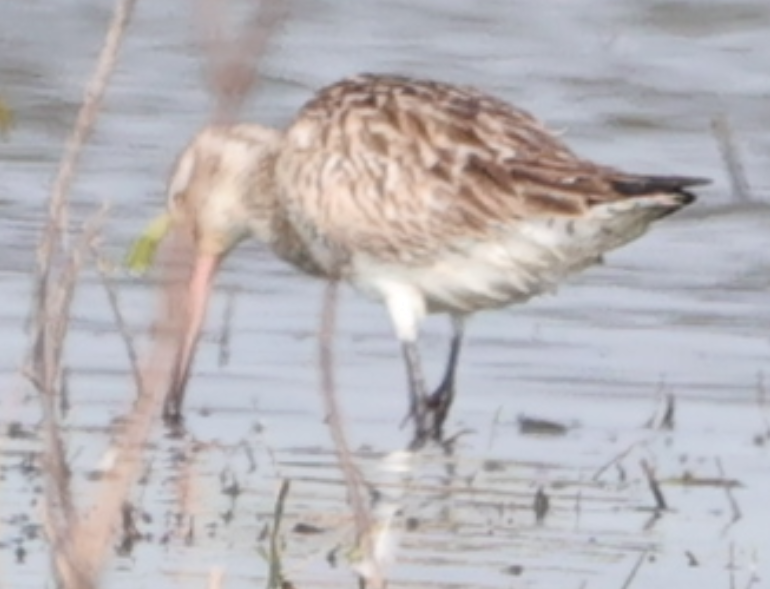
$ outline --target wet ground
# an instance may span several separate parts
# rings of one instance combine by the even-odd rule
[[[451,428],[473,430],[461,440],[451,466],[426,460],[411,485],[395,528],[402,530],[393,586],[621,588],[640,561],[632,586],[760,587],[769,582],[770,399],[765,398],[764,374],[770,354],[768,167],[770,9],[762,0],[684,2],[491,0],[481,9],[461,1],[295,2],[294,13],[265,61],[265,81],[243,117],[281,125],[316,87],[357,71],[392,71],[474,83],[533,111],[584,154],[638,171],[683,173],[714,178],[698,203],[548,297],[472,321]],[[212,566],[223,567],[227,589],[263,584],[267,568],[260,554],[280,479],[292,479],[284,525],[286,574],[299,587],[354,585],[343,554],[353,532],[345,492],[322,414],[315,350],[321,285],[298,276],[253,244],[232,256],[222,276],[188,400],[190,439],[170,439],[158,431],[145,478],[132,499],[141,540],[113,560],[105,587],[201,587]],[[49,587],[47,546],[42,542],[37,505],[41,486],[38,400],[17,373],[29,341],[23,329],[29,305],[31,268],[51,178],[109,16],[108,5],[92,0],[65,0],[55,3],[8,3],[0,20],[0,96],[16,110],[17,126],[0,148],[0,327],[3,333],[0,365],[0,587]],[[103,246],[115,260],[161,203],[165,176],[177,152],[209,112],[185,2],[140,4],[104,111],[72,196],[73,222],[79,223],[106,199],[113,207]],[[353,292],[344,292],[337,345],[338,388],[358,460],[378,489],[403,494],[403,480],[377,469],[383,457],[404,445],[407,433],[397,428],[407,403],[400,358],[383,310]],[[86,498],[108,446],[110,422],[125,411],[133,393],[128,365],[102,285],[89,270],[78,293],[66,360],[70,371],[67,441],[79,491]],[[713,117],[726,113],[734,127],[755,203],[735,203],[710,127]],[[132,330],[141,335],[153,317],[155,294],[149,281],[119,276],[119,295]],[[425,346],[430,376],[439,376],[447,328],[436,318],[426,325]],[[220,365],[222,317],[233,287],[236,294],[228,363]],[[643,464],[653,470],[668,510],[658,510]],[[567,427],[534,431],[520,416],[550,420]],[[539,488],[551,507],[539,523],[533,509]],[[674,399],[672,429],[659,428],[669,396]]]

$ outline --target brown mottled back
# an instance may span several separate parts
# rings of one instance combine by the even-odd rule
[[[277,187],[291,220],[316,243],[325,243],[333,258],[346,257],[353,250],[400,261],[428,259],[454,242],[486,239],[528,217],[581,217],[592,205],[640,195],[629,186],[652,192],[662,189],[646,177],[628,175],[581,159],[526,112],[472,89],[394,76],[363,75],[334,84],[319,92],[301,111],[286,133],[277,165]],[[673,178],[662,190],[676,192],[697,180]]]

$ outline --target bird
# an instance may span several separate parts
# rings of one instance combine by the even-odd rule
[[[263,242],[279,257],[305,273],[331,281],[343,281],[385,305],[406,366],[410,413],[414,425],[413,448],[444,439],[443,427],[455,396],[457,369],[467,321],[475,313],[520,304],[552,290],[564,280],[600,262],[605,254],[642,236],[653,223],[696,201],[692,188],[710,183],[707,178],[630,173],[582,158],[527,111],[473,87],[390,74],[358,74],[319,89],[282,130],[251,123],[205,126],[179,156],[168,184],[167,211],[172,226],[187,226],[194,237],[196,259],[190,281],[187,329],[173,377],[166,414],[178,418],[214,276],[224,257],[246,238]],[[422,322],[428,314],[448,315],[452,329],[448,360],[438,387],[428,394],[417,344]]]

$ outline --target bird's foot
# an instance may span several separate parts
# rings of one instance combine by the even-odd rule
[[[409,450],[416,450],[423,447],[431,438],[428,426],[428,413],[426,403],[421,400],[412,403],[409,411],[400,424],[401,428],[405,427],[406,423],[411,420],[414,425],[414,435],[409,445]]]
[[[409,448],[416,451],[431,442],[443,447],[446,442],[444,438],[444,426],[455,392],[449,387],[442,385],[432,394],[416,402],[412,407],[405,421],[410,418],[414,421],[415,433]]]
[[[173,437],[182,437],[185,432],[184,418],[179,407],[175,406],[176,405],[167,401],[162,415],[164,423],[169,430],[169,434]]]
[[[442,383],[436,390],[436,391],[426,398],[425,403],[427,412],[431,417],[430,429],[434,440],[439,441],[443,440],[443,429],[454,399],[455,393],[454,388],[452,384]]]

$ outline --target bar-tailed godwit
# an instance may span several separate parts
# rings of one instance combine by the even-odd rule
[[[191,284],[190,322],[166,414],[178,415],[213,277],[223,257],[244,238],[254,237],[268,244],[277,255],[310,274],[348,282],[386,306],[401,346],[407,370],[411,415],[415,423],[414,446],[440,436],[455,390],[455,376],[466,318],[476,312],[524,302],[551,289],[567,277],[598,262],[604,253],[640,237],[653,222],[691,203],[695,198],[688,188],[709,182],[700,178],[630,174],[580,158],[525,111],[471,88],[388,75],[359,75],[321,89],[282,133],[253,124],[205,128],[179,158],[169,188],[170,218],[191,223],[199,252]],[[453,336],[446,371],[438,388],[429,396],[423,379],[417,346],[421,321],[428,313],[446,313],[452,318]]]

